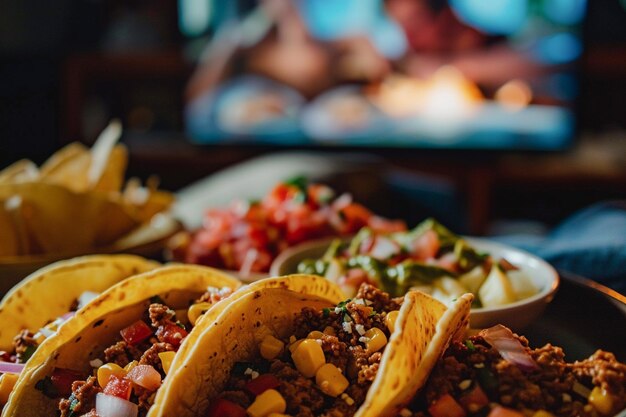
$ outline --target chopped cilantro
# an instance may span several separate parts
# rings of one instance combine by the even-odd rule
[[[475,346],[471,340],[467,339],[464,343],[467,348],[472,352],[476,350]]]
[[[35,352],[37,350],[37,346],[35,345],[30,345],[25,348],[24,352],[23,352],[18,355],[19,357],[19,362],[22,363],[26,363],[31,357]]]
[[[323,313],[323,317],[328,317],[330,314],[330,309],[328,308],[323,308],[322,313]]]

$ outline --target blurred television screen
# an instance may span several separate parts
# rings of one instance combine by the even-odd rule
[[[199,143],[258,143],[282,145],[366,147],[563,150],[572,143],[576,128],[575,107],[578,94],[577,65],[583,51],[582,30],[587,5],[585,0],[376,0],[275,0],[220,2],[216,0],[179,0],[179,23],[182,34],[204,44],[197,68],[187,88],[186,126],[192,140]]]

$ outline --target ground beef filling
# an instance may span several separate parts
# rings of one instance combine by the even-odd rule
[[[123,368],[131,362],[136,361],[141,365],[149,365],[160,372],[162,378],[166,377],[158,353],[170,351],[176,351],[177,347],[168,342],[168,336],[161,330],[166,328],[179,325],[175,320],[175,312],[167,306],[159,303],[152,303],[148,310],[147,318],[155,330],[154,335],[134,345],[130,345],[126,341],[122,340],[116,342],[104,350],[101,359],[103,363],[114,363]],[[69,416],[72,411],[74,416],[89,412],[88,416],[97,417],[95,409],[95,395],[104,387],[98,387],[95,377],[90,377],[83,381],[75,381],[72,386],[72,396],[68,399],[60,399],[59,408],[62,417]],[[130,401],[139,405],[139,416],[145,416],[153,402],[155,391],[147,389],[134,385]]]
[[[558,417],[587,417],[596,416],[597,412],[587,404],[587,398],[578,394],[575,385],[581,385],[590,390],[595,386],[600,386],[607,390],[619,402],[614,408],[619,411],[626,406],[626,364],[618,363],[613,354],[602,351],[598,351],[588,359],[571,363],[565,362],[563,349],[548,344],[538,349],[529,349],[527,338],[516,336],[539,367],[537,370],[523,371],[514,364],[503,359],[497,350],[493,348],[480,336],[472,336],[469,341],[453,343],[435,366],[424,389],[411,406],[411,410],[426,410],[430,404],[445,394],[449,394],[456,399],[460,398],[478,383],[491,402],[518,410],[546,410]],[[413,414],[420,417],[429,415],[424,411],[418,411]]]
[[[19,334],[15,336],[13,340],[13,344],[16,360],[17,362],[21,363],[25,363],[32,352],[32,350],[36,348],[38,344],[34,337],[33,333],[24,328]]]
[[[80,415],[84,413],[93,411],[93,416],[95,413],[95,398],[97,393],[102,390],[96,385],[96,378],[92,376],[85,381],[75,381],[72,385],[72,394],[69,399],[62,399],[59,403],[59,409],[61,412],[61,417],[68,417],[71,415]]]
[[[338,367],[350,383],[342,395],[334,397],[325,394],[319,389],[314,378],[307,378],[298,371],[292,360],[290,351],[286,347],[282,356],[270,361],[263,360],[255,363],[238,364],[233,371],[221,397],[237,404],[244,408],[248,408],[256,397],[246,389],[246,384],[258,375],[269,374],[277,378],[280,384],[276,389],[283,397],[287,405],[286,414],[295,417],[314,417],[352,416],[364,401],[368,390],[376,375],[382,355],[382,350],[377,352],[368,352],[362,340],[362,333],[375,327],[383,331],[388,339],[389,331],[384,321],[388,312],[400,309],[402,299],[392,299],[388,295],[370,285],[364,284],[354,299],[345,302],[332,309],[316,310],[312,308],[304,308],[296,318],[294,325],[296,330],[295,339],[305,339],[313,330],[326,333],[319,339],[327,363],[331,363]],[[289,341],[284,341],[287,347]]]

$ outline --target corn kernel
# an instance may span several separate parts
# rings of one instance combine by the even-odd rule
[[[321,346],[317,342],[316,340],[308,339],[304,339],[292,353],[292,358],[297,369],[301,374],[308,378],[315,376],[316,372],[325,362],[325,357]]]
[[[376,352],[382,349],[387,343],[387,338],[383,331],[377,328],[373,328],[365,332],[364,336],[367,340],[365,342],[368,352]]]
[[[278,339],[271,335],[267,335],[262,341],[260,345],[260,350],[261,356],[265,359],[270,360],[274,359],[279,356],[282,352],[284,347],[284,343]]]
[[[286,409],[286,401],[279,392],[273,389],[268,389],[256,397],[254,401],[247,409],[248,415],[251,417],[266,417],[272,413],[284,413]]]
[[[320,331],[317,330],[313,331],[312,331],[308,334],[307,339],[322,339],[323,335],[325,334]]]
[[[176,352],[172,351],[168,351],[164,352],[158,353],[159,358],[160,358],[163,369],[166,375],[168,374],[173,360],[176,354]]]
[[[553,417],[555,416],[551,413],[547,411],[543,410],[539,410],[532,414],[532,417]]]
[[[189,321],[194,326],[199,317],[211,308],[212,304],[205,302],[200,302],[202,303],[197,303],[190,306],[188,310],[187,314]]]
[[[349,382],[335,365],[328,363],[320,367],[315,374],[317,384],[324,393],[333,397],[336,397],[345,391],[345,389],[349,386]]]
[[[289,349],[292,354],[305,339],[299,339],[301,340],[296,340],[289,345]]]
[[[335,336],[336,334],[334,327],[328,326],[324,329],[323,333],[328,335]]]
[[[607,415],[611,414],[614,406],[613,398],[611,396],[606,390],[598,386],[594,387],[589,396],[588,401],[598,412],[602,414]]]
[[[99,367],[97,371],[97,377],[98,383],[101,387],[105,387],[108,382],[110,377],[113,375],[120,377],[124,377],[126,375],[126,371],[118,365],[114,363],[108,363]]]
[[[2,374],[0,377],[0,405],[6,404],[8,402],[9,396],[15,385],[18,379],[19,375],[13,374]]]
[[[130,362],[123,368],[126,373],[127,373],[136,366],[138,365],[138,361],[134,360]]]
[[[400,311],[396,310],[390,312],[386,315],[384,320],[385,324],[391,333],[393,333],[395,329],[395,323],[397,319],[399,312]]]

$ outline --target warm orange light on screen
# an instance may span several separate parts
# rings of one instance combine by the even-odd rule
[[[505,108],[512,111],[517,111],[527,106],[532,101],[532,92],[529,86],[524,80],[515,79],[506,83],[498,89],[495,95],[495,99]]]
[[[427,117],[439,119],[453,119],[466,117],[472,113],[483,99],[482,94],[474,83],[464,77],[462,73],[456,68],[452,66],[444,66],[437,70],[437,71],[429,81],[424,99],[424,104],[423,115]]]

